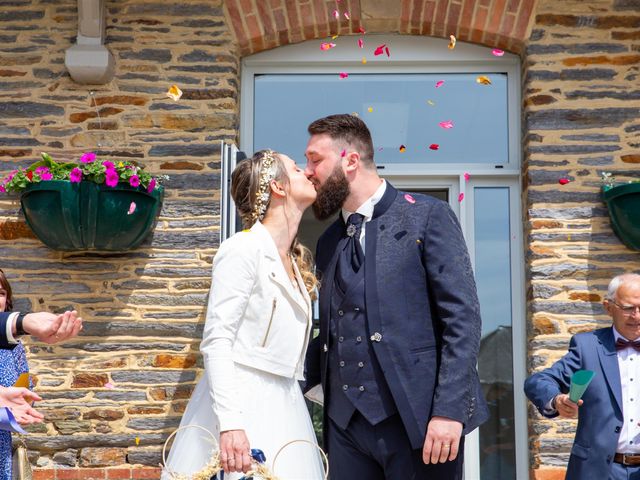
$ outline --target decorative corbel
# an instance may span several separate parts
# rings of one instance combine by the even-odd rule
[[[78,0],[78,32],[76,44],[66,50],[65,59],[65,65],[74,81],[83,84],[106,84],[114,77],[115,65],[114,57],[104,45],[105,33],[105,9],[104,0]]]

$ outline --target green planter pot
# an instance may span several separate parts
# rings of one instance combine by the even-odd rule
[[[123,251],[135,248],[144,240],[154,227],[162,205],[163,191],[161,187],[157,188],[150,194],[143,190],[119,183],[115,188],[88,182],[73,183],[66,181],[44,181],[30,186],[21,195],[22,208],[28,225],[39,239],[50,248],[63,251],[86,250]],[[135,212],[128,214],[132,201],[136,204]]]
[[[608,207],[610,219],[614,231],[621,241],[629,248],[640,252],[640,183],[628,183],[616,185],[612,187],[603,187],[602,192],[602,196]]]

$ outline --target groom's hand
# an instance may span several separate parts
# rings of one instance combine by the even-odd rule
[[[448,418],[443,417],[433,416],[429,422],[423,449],[423,461],[425,464],[436,463],[442,463],[453,460],[457,457],[462,430],[462,423]]]
[[[250,446],[244,430],[229,430],[220,433],[220,458],[223,470],[226,472],[241,472],[245,473],[249,471],[251,465]]]

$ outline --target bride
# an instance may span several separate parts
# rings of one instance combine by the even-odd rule
[[[195,388],[179,426],[197,425],[214,433],[219,445],[212,445],[212,441],[199,427],[178,430],[162,479],[171,480],[170,471],[187,476],[200,471],[211,458],[212,450],[219,448],[225,480],[238,480],[250,467],[250,448],[263,450],[272,473],[285,480],[322,480],[323,471],[313,428],[298,382],[302,379],[305,353],[311,332],[311,313],[310,292],[314,292],[317,282],[312,270],[311,253],[297,241],[297,231],[304,210],[312,204],[316,196],[315,187],[288,156],[265,149],[239,164],[232,174],[232,195],[246,228],[222,243],[213,262],[212,281],[203,338],[200,348],[204,358],[205,373]],[[272,469],[272,463],[278,450],[292,440],[305,440],[313,443],[294,443],[284,449]]]

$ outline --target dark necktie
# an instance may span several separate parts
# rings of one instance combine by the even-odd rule
[[[345,247],[345,251],[350,259],[350,263],[354,273],[358,271],[364,260],[364,253],[360,242],[360,238],[364,217],[362,214],[354,213],[348,217],[346,227],[346,233],[349,238]]]
[[[616,350],[622,350],[628,347],[634,348],[636,351],[640,352],[640,340],[632,341],[627,341],[621,338],[618,338],[615,344]]]

